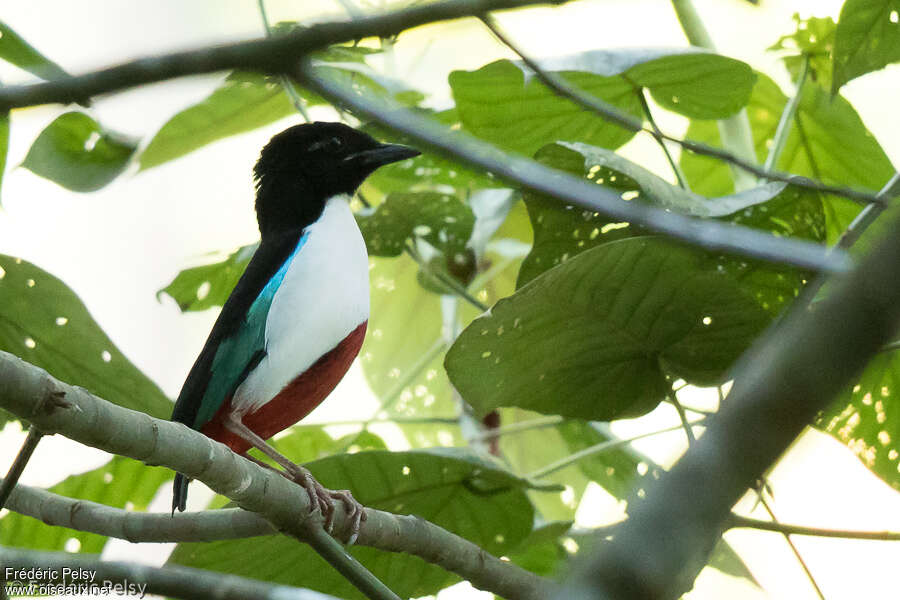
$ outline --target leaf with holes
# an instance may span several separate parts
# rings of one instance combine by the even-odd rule
[[[240,248],[229,255],[225,260],[183,270],[164,288],[157,292],[157,299],[163,293],[172,298],[183,312],[204,310],[224,304],[256,250],[259,244],[251,244]]]
[[[535,279],[493,307],[490,313],[472,322],[458,338],[444,360],[450,381],[480,415],[502,406],[515,406],[543,413],[595,420],[607,420],[644,414],[656,406],[668,392],[667,375],[703,385],[721,381],[730,365],[769,322],[768,314],[729,275],[719,272],[704,254],[651,237],[623,239],[584,252]]]
[[[90,315],[83,303],[61,280],[23,260],[0,254],[0,349],[10,352],[33,364],[46,370],[53,376],[67,383],[81,386],[102,398],[119,405],[144,412],[159,418],[168,418],[173,406],[159,388],[136,368],[116,347]]]
[[[370,256],[383,256],[392,257],[401,254],[408,240],[419,238],[451,257],[458,253],[463,253],[472,232],[475,220],[472,210],[455,196],[433,192],[397,192],[391,194],[376,207],[358,212],[356,217]]]
[[[816,419],[815,426],[831,435],[849,447],[870,470],[895,489],[900,490],[900,452],[900,412],[897,401],[900,390],[900,351],[878,353],[869,363],[857,382],[847,390],[825,411]]]
[[[842,7],[835,36],[833,59],[834,63],[834,80],[832,86],[832,93],[836,93],[845,83],[864,74],[881,69],[891,63],[900,61],[900,0],[847,0]]]
[[[44,56],[28,43],[5,23],[0,22],[0,59],[10,63],[43,79],[59,79],[69,77],[67,73],[55,63]]]
[[[827,183],[845,185],[874,191],[880,189],[895,172],[889,159],[851,105],[841,96],[832,97],[824,90],[811,82],[804,87],[795,121],[777,166],[778,170],[819,179]],[[761,163],[765,158],[787,99],[775,83],[763,74],[759,74],[748,109],[757,155]],[[689,153],[682,153],[680,163],[691,187],[695,192],[710,196],[732,193],[734,189],[728,165],[722,161]],[[826,195],[824,199],[828,241],[832,244],[860,210],[859,204],[846,199]],[[685,137],[721,147],[717,124],[712,121],[692,121]]]
[[[501,555],[519,545],[532,529],[533,510],[525,494],[527,483],[498,467],[477,459],[464,451],[445,449],[439,453],[422,451],[400,452],[374,451],[337,455],[307,464],[320,483],[334,489],[349,489],[363,505],[402,514],[415,514],[473,542],[492,554]],[[282,584],[307,587],[344,598],[364,598],[361,594],[308,547],[284,536],[266,536],[248,539],[208,543],[180,544],[169,559],[171,563],[229,573]],[[354,546],[347,550],[400,597],[419,597],[435,593],[459,579],[455,576],[412,555],[385,552],[370,548]]]
[[[22,165],[36,174],[52,181],[67,189],[78,192],[90,192],[102,188],[124,171],[136,149],[136,143],[116,134],[103,130],[97,121],[82,112],[69,112],[60,116],[44,129],[32,145],[24,160]]]
[[[52,493],[71,498],[91,501],[113,507],[141,511],[145,510],[161,485],[175,475],[168,469],[160,467],[149,467],[137,461],[123,457],[114,457],[109,463],[96,469],[69,477],[48,489]],[[107,540],[106,536],[47,525],[36,519],[11,512],[0,520],[0,545],[50,551],[64,551],[100,554]]]
[[[762,228],[783,235],[794,235],[819,240],[815,235],[806,235],[807,222],[817,224],[816,213],[821,219],[821,203],[807,205],[799,199],[800,192],[781,183],[773,182],[736,194],[714,198],[707,198],[670,184],[653,173],[608,150],[579,144],[557,143],[545,146],[535,155],[535,159],[548,166],[580,176],[621,193],[624,200],[647,202],[671,210],[699,217],[721,217],[725,220]],[[588,249],[616,240],[646,233],[643,229],[612,221],[600,214],[584,210],[526,190],[523,194],[535,234],[535,242],[520,271],[517,286],[522,286],[545,271]],[[752,264],[744,260],[741,265],[747,267]]]

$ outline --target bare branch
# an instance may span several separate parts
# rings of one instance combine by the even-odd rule
[[[297,60],[306,54],[330,45],[371,37],[390,37],[408,29],[431,23],[479,15],[488,11],[505,10],[540,4],[561,4],[569,0],[444,0],[377,15],[350,20],[319,23],[287,35],[174,53],[132,61],[83,75],[28,85],[0,87],[0,111],[43,104],[79,102],[96,96],[173,78],[231,69],[243,69],[274,73],[290,73]]]
[[[121,562],[102,561],[94,557],[65,553],[29,551],[0,547],[0,563],[6,572],[12,571],[14,576],[3,583],[15,582],[15,571],[37,569],[57,576],[48,580],[42,580],[39,584],[72,584],[72,579],[61,579],[64,569],[85,569],[95,575],[93,582],[102,586],[118,584],[126,596],[143,597],[147,593],[190,600],[206,600],[210,598],[221,600],[244,600],[251,598],[262,600],[337,600],[333,597],[310,590],[266,583],[236,576],[177,566],[171,566],[160,568]],[[78,591],[70,587],[65,590],[65,596]],[[30,591],[22,590],[30,596],[46,592]]]
[[[851,266],[847,256],[803,240],[777,237],[761,231],[711,220],[703,220],[669,212],[643,203],[623,201],[616,192],[526,158],[507,154],[493,146],[461,132],[449,130],[409,110],[358,95],[339,83],[319,79],[310,65],[306,64],[295,74],[302,84],[337,104],[350,107],[359,114],[377,121],[416,140],[422,145],[472,166],[486,170],[504,179],[545,195],[618,220],[639,224],[677,239],[712,250],[731,252],[775,262],[790,264],[817,271],[844,272]]]
[[[204,482],[215,491],[232,499],[242,508],[259,514],[279,530],[304,540],[308,537],[307,530],[315,527],[308,515],[308,497],[303,489],[277,474],[233,453],[223,445],[181,424],[160,420],[101,400],[83,389],[59,382],[42,370],[8,353],[0,352],[0,406],[37,426],[45,433],[58,433],[84,444],[156,465],[162,465]],[[553,591],[553,583],[490,555],[474,544],[416,516],[402,515],[366,508],[367,519],[362,525],[357,543],[389,551],[410,553],[459,575],[477,587],[510,598],[535,599],[548,596]],[[343,507],[339,502],[336,511],[334,534],[345,540],[350,534]],[[48,390],[65,393],[65,406],[46,402]]]
[[[15,487],[25,467],[29,461],[43,434],[36,427],[31,426],[21,448],[7,474],[0,485],[0,510],[4,507],[11,493]]]
[[[727,528],[748,528],[776,532],[784,534],[834,538],[871,540],[882,541],[900,541],[900,532],[880,531],[870,531],[827,529],[755,519],[731,513],[726,522]]]
[[[744,355],[735,368],[734,387],[720,411],[709,419],[706,432],[670,471],[646,490],[647,500],[631,505],[631,518],[622,526],[613,543],[607,545],[580,568],[561,598],[617,598],[675,599],[688,590],[728,521],[730,509],[828,403],[863,369],[870,358],[895,336],[900,320],[900,281],[895,272],[900,256],[900,237],[894,233],[900,225],[900,215],[886,226],[887,233],[851,273],[835,280],[832,293],[810,309],[799,301],[785,317]]]

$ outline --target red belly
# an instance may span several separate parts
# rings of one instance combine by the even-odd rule
[[[242,420],[244,424],[262,438],[267,439],[304,418],[329,395],[341,380],[359,352],[365,336],[368,321],[364,321],[334,348],[322,356],[318,361],[288,384],[272,399],[255,412],[245,415]],[[223,419],[232,410],[230,397],[201,430],[207,436],[223,443],[239,454],[246,452],[252,445],[223,427]]]

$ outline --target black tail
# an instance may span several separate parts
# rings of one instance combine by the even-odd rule
[[[177,510],[183,512],[186,507],[186,503],[188,488],[190,481],[187,477],[180,473],[177,473],[174,480],[173,493],[172,514]]]

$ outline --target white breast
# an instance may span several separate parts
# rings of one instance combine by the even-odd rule
[[[348,196],[335,196],[327,202],[323,213],[317,222],[307,228],[309,237],[292,262],[271,304],[266,325],[266,356],[237,389],[232,403],[235,413],[242,415],[254,412],[274,397],[297,376],[302,373],[325,353],[332,349],[369,316],[368,258],[364,241],[349,206]]]

